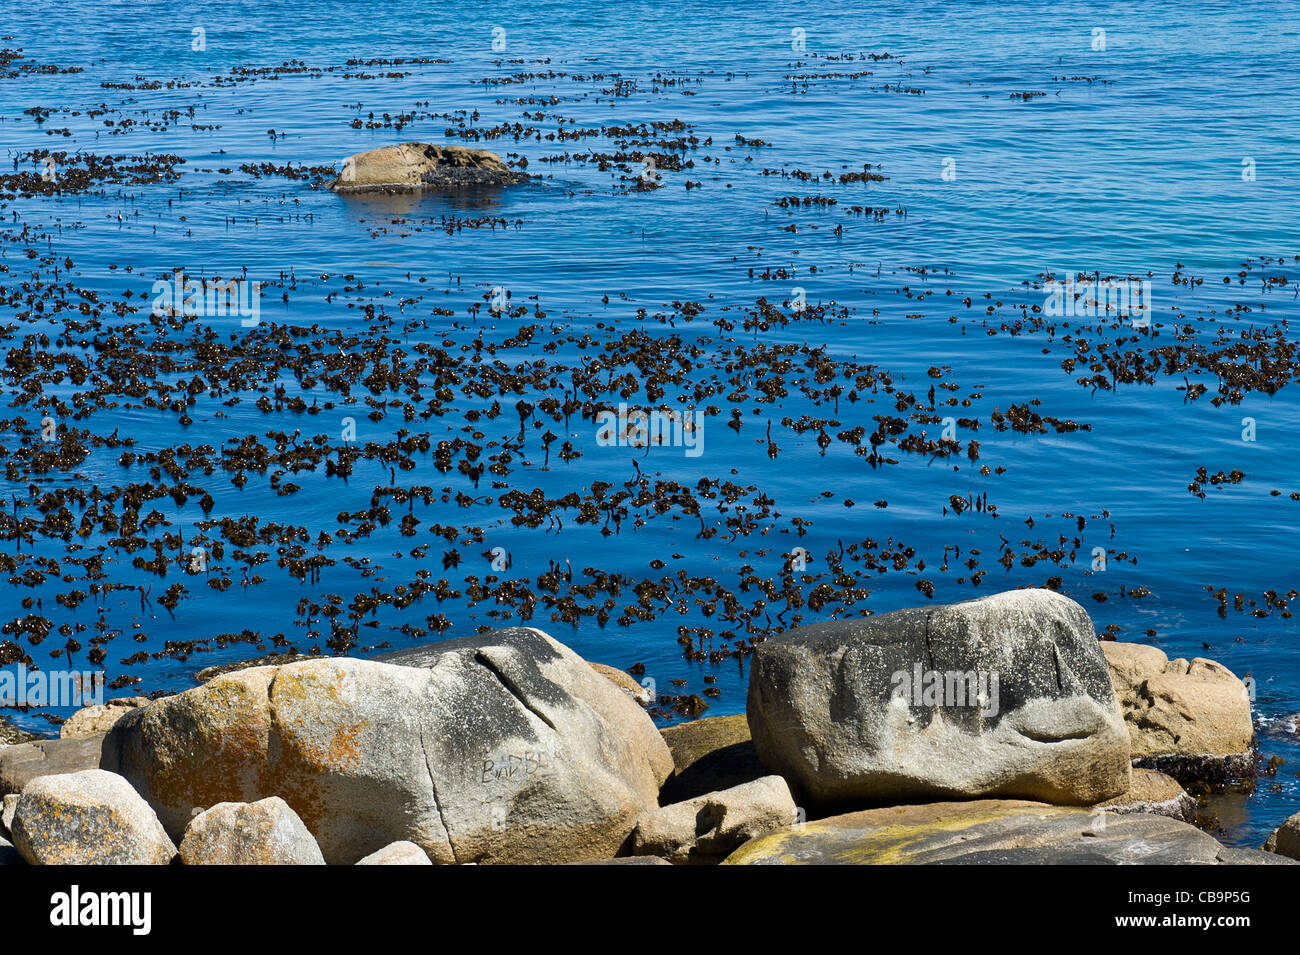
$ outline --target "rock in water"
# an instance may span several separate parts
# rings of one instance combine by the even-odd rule
[[[356,865],[432,865],[427,855],[420,847],[411,842],[403,841],[393,843],[386,847],[359,860]]]
[[[1254,735],[1248,691],[1242,681],[1221,664],[1204,658],[1170,660],[1160,649],[1143,645],[1108,641],[1102,643],[1111,679],[1129,731],[1131,752],[1135,764],[1165,772],[1187,784],[1200,781],[1215,782],[1254,774]]]
[[[1188,823],[1146,813],[1120,815],[1013,800],[978,800],[880,808],[821,820],[776,832],[748,843],[727,858],[723,864],[847,864],[851,865],[908,864],[1161,864],[1286,864],[1290,861],[1266,852],[1228,848]]]
[[[1300,813],[1296,813],[1283,822],[1281,826],[1271,834],[1264,846],[1265,850],[1296,860],[1300,860]]]
[[[128,714],[105,740],[104,766],[124,774],[157,810],[169,833],[182,834],[194,809],[279,795],[298,813],[330,864],[350,864],[396,841],[412,841],[437,862],[559,862],[615,855],[641,814],[656,807],[659,787],[673,767],[670,755],[651,719],[636,702],[567,648],[536,629],[514,628],[389,655],[386,662],[339,658],[241,670]]]
[[[784,775],[805,801],[821,807],[941,797],[1009,796],[1067,805],[1089,805],[1127,791],[1130,778],[1129,739],[1087,611],[1073,601],[1047,590],[1019,590],[956,604],[818,624],[770,638],[756,648],[751,670],[747,713],[754,743],[768,770]]]
[[[280,797],[271,797],[252,803],[221,803],[201,813],[191,821],[180,847],[181,862],[186,865],[325,865],[324,859],[317,844],[296,813]]]
[[[531,177],[508,167],[494,152],[452,145],[444,146],[415,142],[382,147],[348,157],[340,174],[329,186],[336,192],[407,191],[426,189],[461,189],[469,187],[508,185],[528,181]]]
[[[14,846],[29,864],[126,865],[169,864],[178,852],[152,809],[124,778],[102,770],[86,770],[81,772],[40,777],[31,781],[22,793],[14,813],[12,831]]]

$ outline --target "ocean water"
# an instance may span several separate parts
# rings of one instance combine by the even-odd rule
[[[1274,4],[955,4],[701,5],[564,3],[433,5],[28,3],[5,11],[3,48],[22,51],[0,71],[0,174],[42,173],[47,150],[64,179],[86,156],[175,156],[174,178],[0,198],[5,484],[8,573],[0,619],[49,621],[44,639],[12,625],[2,635],[40,667],[89,666],[92,648],[119,693],[185,689],[199,668],[275,651],[370,653],[526,619],[591,659],[643,671],[663,696],[700,695],[710,716],[743,711],[748,667],[734,647],[802,621],[942,602],[1047,582],[1084,604],[1098,629],[1184,657],[1208,656],[1253,679],[1262,757],[1285,759],[1250,792],[1218,796],[1203,807],[1231,845],[1254,845],[1300,805],[1300,643],[1294,617],[1300,409],[1296,387],[1300,106],[1290,64],[1300,13]],[[212,510],[162,497],[139,507],[171,523],[140,529],[147,549],[133,551],[93,521],[84,536],[16,526],[48,491],[175,482],[105,446],[41,472],[29,467],[45,415],[62,427],[133,438],[136,455],[210,444],[213,473],[192,467],[184,480],[212,496]],[[541,178],[514,188],[464,195],[346,199],[303,179],[240,167],[337,168],[346,155],[411,139],[492,148]],[[598,400],[703,412],[702,446],[603,447],[590,416],[518,416],[516,401],[564,400],[581,368],[594,381],[629,377]],[[411,452],[411,470],[362,457],[345,482],[315,463],[294,473],[222,468],[220,450],[251,435],[268,447],[382,445],[406,435],[481,445],[482,459]],[[149,325],[155,281],[176,272],[262,282],[258,326],[224,315]],[[1069,273],[1150,281],[1145,328],[1122,316],[1049,316],[1045,279]],[[582,606],[613,602],[605,622],[510,594],[591,582],[587,569],[622,576],[618,592],[576,596]],[[72,417],[80,384],[12,357],[42,351],[79,354],[108,401]],[[197,336],[242,350],[239,382],[220,381],[159,343]],[[225,518],[295,525],[305,537],[240,545],[200,522]],[[122,393],[137,372],[149,382],[206,379],[179,412]],[[429,501],[390,505],[391,521],[349,541],[380,487],[428,487]],[[346,395],[291,357],[298,346],[306,357],[360,355]],[[589,507],[537,512],[509,492],[554,500],[611,487]],[[960,450],[949,458],[898,447],[905,438],[938,442],[948,417]],[[69,305],[93,302],[98,330],[60,338]],[[996,423],[1013,406],[1064,423],[1025,433]],[[902,422],[873,463],[867,438],[880,415]],[[1107,356],[1141,350],[1143,375],[1113,377]],[[499,361],[506,393],[463,390]],[[102,579],[63,581],[91,554],[103,554]],[[317,552],[334,563],[301,578],[288,562]],[[763,593],[758,583],[792,575],[796,601]],[[443,578],[456,596],[394,600]],[[643,390],[649,372],[673,375],[653,399]],[[42,733],[53,729],[31,710],[12,719]],[[128,346],[115,356],[105,339],[129,325]],[[150,350],[180,365],[140,372]],[[475,481],[458,464],[501,464]],[[203,571],[186,573],[191,548],[204,547]],[[707,658],[686,659],[684,634]],[[434,385],[440,361],[458,376]]]

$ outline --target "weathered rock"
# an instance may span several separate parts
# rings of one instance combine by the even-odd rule
[[[615,855],[642,813],[657,806],[658,788],[673,766],[667,749],[646,711],[570,650],[535,629],[515,628],[389,655],[386,660],[323,659],[235,672],[132,713],[116,724],[106,740],[103,766],[126,775],[157,810],[169,833],[183,833],[194,808],[279,795],[299,814],[330,864],[349,864],[398,840],[414,841],[436,862],[552,862]]]
[[[407,841],[398,841],[359,860],[356,865],[433,865],[428,856],[419,846]]]
[[[767,776],[732,788],[654,810],[641,817],[633,834],[633,854],[663,857],[673,864],[714,864],[749,840],[794,824],[799,814],[786,781],[779,776]]]
[[[14,813],[20,796],[19,794],[10,793],[3,796],[3,800],[0,804],[0,834],[9,837]]]
[[[31,779],[44,775],[80,772],[84,770],[98,768],[100,764],[103,735],[77,739],[46,739],[0,748],[0,793],[21,793]]]
[[[182,863],[186,865],[325,865],[324,858],[315,840],[296,813],[280,797],[269,797],[253,803],[220,803],[194,817],[187,829],[179,850]]]
[[[1109,813],[1122,814],[1137,812],[1147,812],[1189,822],[1194,822],[1196,802],[1174,778],[1158,771],[1138,768],[1133,770],[1130,788],[1127,792],[1096,805],[1095,809],[1103,809]]]
[[[508,185],[528,181],[531,176],[510,168],[494,152],[452,145],[442,146],[425,143],[411,142],[398,145],[386,146],[348,157],[340,174],[329,186],[338,192],[381,191],[406,191],[424,189],[455,188]]]
[[[1254,775],[1254,736],[1248,692],[1241,680],[1219,663],[1204,658],[1170,660],[1162,650],[1144,645],[1106,641],[1101,643],[1109,668],[1110,676],[1128,728],[1133,765],[1160,770],[1187,784],[1199,781],[1215,782]]]
[[[1088,805],[1128,790],[1130,772],[1128,736],[1111,688],[1104,659],[1086,611],[1075,602],[1047,590],[1019,590],[963,603],[825,623],[793,630],[757,645],[751,668],[747,715],[757,753],[769,769],[786,777],[802,803],[824,807],[941,797],[1015,796],[1068,805]]]
[[[131,709],[149,704],[150,700],[146,697],[131,697],[108,700],[102,705],[90,706],[77,711],[60,726],[60,738],[64,739],[102,737],[124,715]]]
[[[768,775],[752,742],[747,716],[743,713],[731,716],[711,717],[686,722],[660,730],[674,760],[675,772],[665,783],[660,795],[660,802],[666,805],[725,789]]]
[[[178,852],[151,808],[123,777],[98,769],[74,773],[38,777],[30,782],[22,793],[15,811],[12,828],[13,843],[25,861],[31,864],[117,864],[138,865],[169,864]]]
[[[1300,860],[1300,813],[1296,813],[1283,822],[1281,826],[1270,835],[1264,846],[1265,850],[1291,859]]]
[[[589,665],[599,673],[629,694],[636,702],[644,706],[650,705],[653,701],[648,690],[639,683],[629,674],[622,670],[601,663],[593,663],[589,661]]]
[[[1190,824],[1160,816],[1141,813],[1121,815],[1014,800],[977,800],[879,808],[825,819],[777,832],[747,843],[725,860],[724,864],[1272,864],[1288,861],[1264,851],[1229,849]]]

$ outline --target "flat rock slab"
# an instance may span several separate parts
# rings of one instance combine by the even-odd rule
[[[443,146],[416,142],[386,146],[347,157],[341,174],[329,185],[334,191],[344,193],[373,192],[404,192],[431,189],[462,189],[489,186],[505,186],[528,181],[531,177],[506,165],[495,152],[452,145]]]
[[[829,818],[772,834],[746,844],[726,859],[724,864],[835,864],[842,865],[921,864],[1274,864],[1290,861],[1262,851],[1231,849],[1191,825],[1165,817],[1145,814],[1117,815],[1016,800],[979,800],[881,808]]]
[[[99,767],[104,734],[74,739],[46,739],[0,748],[0,794],[20,793],[31,780],[43,775],[72,773]]]
[[[747,714],[754,744],[768,771],[785,776],[802,804],[827,809],[934,799],[992,796],[1024,798],[1065,805],[1088,805],[1123,793],[1130,785],[1129,740],[1094,629],[1086,611],[1074,601],[1048,590],[1026,589],[955,604],[817,624],[793,630],[759,643],[752,658]]]

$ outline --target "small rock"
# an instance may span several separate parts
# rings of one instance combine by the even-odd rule
[[[335,192],[392,191],[508,185],[528,181],[531,177],[508,167],[495,152],[452,145],[442,146],[416,142],[382,147],[348,157],[340,174],[330,185]]]
[[[40,776],[65,773],[73,773],[100,767],[103,734],[79,739],[46,739],[0,748],[0,792],[21,793],[29,781]]]
[[[96,769],[73,773],[44,776],[32,780],[23,791],[15,811],[12,827],[14,846],[29,864],[104,864],[153,865],[169,864],[178,852],[151,808],[123,777]]]
[[[146,697],[132,697],[109,700],[103,705],[86,707],[76,712],[64,722],[60,728],[60,738],[65,739],[87,738],[106,734],[118,720],[133,708],[148,705],[151,701]]]
[[[649,706],[653,701],[650,692],[625,671],[604,664],[588,662],[590,666],[625,691],[642,706]]]
[[[281,798],[272,796],[253,803],[221,803],[197,815],[190,823],[180,847],[181,862],[185,865],[324,865],[325,861],[318,845],[297,814]]]
[[[11,793],[3,796],[3,802],[0,808],[0,834],[8,838],[11,831],[12,821],[20,795]]]
[[[408,841],[397,841],[359,860],[356,865],[433,865],[426,852],[417,845]]]
[[[1291,859],[1300,860],[1300,813],[1296,813],[1283,822],[1281,826],[1270,835],[1264,846],[1265,850]]]
[[[1093,810],[1102,809],[1109,813],[1122,814],[1136,812],[1147,812],[1193,823],[1195,816],[1195,801],[1174,778],[1158,771],[1138,768],[1133,770],[1130,788],[1126,793],[1096,805]]]
[[[791,825],[797,820],[798,811],[785,780],[778,776],[767,776],[732,788],[661,808],[642,817],[633,833],[633,854],[663,857],[673,864],[714,864],[749,840]]]

